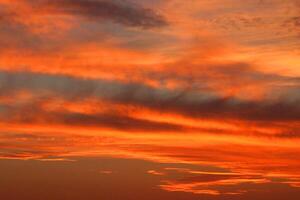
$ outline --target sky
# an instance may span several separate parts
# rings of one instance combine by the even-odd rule
[[[135,199],[218,200],[277,200],[285,199],[296,200],[300,198],[300,6],[300,0],[85,0],[0,0],[0,196],[8,200],[65,200],[98,199],[109,200],[120,199],[131,200]]]

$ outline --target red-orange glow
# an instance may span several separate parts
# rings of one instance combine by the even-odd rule
[[[112,0],[0,0],[0,172],[5,184],[0,182],[0,195],[5,199],[25,199],[56,199],[52,197],[42,198],[43,194],[57,194],[61,190],[53,187],[59,182],[59,188],[66,188],[66,197],[59,194],[59,198],[79,200],[91,195],[91,199],[139,199],[143,200],[164,199],[192,200],[202,198],[209,200],[237,199],[241,200],[266,199],[276,200],[280,197],[295,200],[300,199],[300,79],[299,60],[300,5],[298,0],[274,0],[270,1],[248,0],[192,0],[188,1],[174,0],[130,0],[126,1]],[[37,173],[43,166],[55,168],[49,183],[38,195],[39,188],[23,193],[13,185],[39,187],[39,180],[48,180],[42,175]],[[4,166],[21,163],[29,163],[20,172],[22,176],[14,175],[13,168]],[[73,180],[86,180],[88,184],[78,183]],[[54,177],[64,178],[58,182]],[[99,184],[98,176],[103,179]]]

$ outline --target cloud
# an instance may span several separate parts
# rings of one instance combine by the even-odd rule
[[[297,52],[290,51],[298,47],[294,37],[299,27],[298,14],[283,14],[279,1],[257,6],[257,1],[238,2],[232,7],[232,0],[225,2],[218,1],[161,1],[157,3],[134,0],[31,0],[7,1],[5,13],[0,9],[0,53],[0,158],[55,160],[71,156],[115,156],[163,162],[205,164],[224,169],[233,173],[190,172],[174,179],[168,179],[168,172],[154,167],[142,171],[158,176],[147,176],[153,179],[165,178],[172,181],[162,184],[162,188],[171,191],[184,191],[197,194],[239,194],[244,192],[232,188],[243,188],[245,184],[259,185],[268,181],[275,182],[270,173],[286,174],[286,186],[299,186],[299,173],[300,103],[300,83]],[[225,192],[219,187],[230,187]],[[267,51],[273,55],[264,56]],[[282,30],[282,21],[286,27]],[[162,11],[163,16],[155,11]]]
[[[42,110],[38,110],[33,104],[32,106],[28,106],[22,109],[17,107],[3,108],[2,106],[2,112],[0,116],[2,122],[10,123],[25,124],[40,124],[48,126],[51,125],[58,125],[86,127],[96,127],[100,129],[107,128],[125,131],[129,131],[156,132],[167,132],[171,131],[176,132],[185,130],[183,126],[172,124],[160,122],[153,122],[148,120],[131,118],[127,116],[123,116],[120,114],[116,115],[103,113],[95,114],[90,114],[92,115],[78,113],[66,112],[45,112]],[[31,113],[28,114],[29,109]]]
[[[246,100],[233,97],[221,97],[206,90],[192,89],[178,89],[156,88],[139,83],[125,83],[114,81],[82,79],[59,75],[51,75],[23,72],[16,72],[14,73],[2,71],[0,74],[1,90],[2,95],[12,94],[24,90],[34,94],[39,98],[44,95],[46,98],[53,97],[59,97],[68,100],[83,100],[89,98],[94,98],[115,104],[128,105],[143,107],[163,112],[175,113],[186,116],[197,118],[239,120],[274,122],[286,122],[290,121],[299,122],[300,118],[300,114],[299,99],[292,93],[287,96],[272,100],[267,99],[257,100]],[[290,98],[294,99],[291,102]]]
[[[249,184],[266,184],[272,182],[262,176],[242,174],[240,175],[228,175],[224,174],[222,175],[210,174],[208,171],[207,174],[203,174],[199,176],[190,177],[179,180],[173,181],[165,181],[159,186],[163,189],[169,191],[179,191],[197,194],[218,195],[236,195],[246,193],[249,186]],[[238,189],[235,188],[239,185]],[[226,188],[224,191],[224,187]]]
[[[300,16],[293,16],[295,17],[291,17],[283,22],[282,27],[283,27],[290,31],[291,32],[297,32],[295,33],[300,34]]]
[[[258,171],[253,173],[241,170],[242,171],[234,173],[230,172],[201,171],[186,169],[172,169],[171,167],[172,172],[176,172],[176,176],[168,176],[168,172],[165,176],[165,180],[163,180],[160,186],[163,190],[174,192],[174,191],[178,191],[192,193],[196,194],[219,195],[239,195],[244,194],[251,193],[253,187],[257,187],[257,190],[264,190],[264,187],[269,187],[272,185],[287,185],[291,187],[298,187],[299,180],[298,175],[292,176],[285,174],[273,174],[263,173]],[[176,178],[174,177],[185,177],[183,178]],[[212,191],[210,192],[204,192],[206,191]]]
[[[160,15],[154,11],[150,9],[143,8],[139,6],[130,4],[125,2],[118,1],[96,0],[52,0],[50,1],[46,0],[42,0],[35,6],[38,10],[39,5],[42,5],[41,10],[43,10],[49,14],[69,14],[77,16],[81,16],[88,19],[93,20],[99,21],[104,20],[108,20],[122,25],[134,27],[139,27],[147,29],[150,28],[154,28],[166,26],[168,24],[164,17]]]
[[[159,171],[153,170],[148,170],[147,173],[150,174],[158,176],[166,175],[164,173]]]
[[[0,36],[2,39],[0,42],[0,51],[5,53],[16,52],[20,55],[29,57],[29,52],[34,52],[39,54],[44,53],[58,52],[75,44],[88,43],[92,40],[96,43],[101,41],[101,44],[112,38],[116,40],[120,40],[132,30],[123,29],[126,27],[135,27],[143,30],[166,27],[168,23],[164,17],[153,10],[149,9],[123,1],[71,0],[53,0],[55,1],[41,0],[34,1],[26,0],[22,0],[15,2],[0,2]],[[112,22],[123,26],[111,26],[104,22]],[[154,33],[147,31],[149,35],[154,35]]]

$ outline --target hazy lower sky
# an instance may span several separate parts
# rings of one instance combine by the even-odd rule
[[[131,200],[199,200],[296,200],[300,198],[300,0],[43,0],[0,0],[0,198],[7,200],[116,200],[120,199]]]

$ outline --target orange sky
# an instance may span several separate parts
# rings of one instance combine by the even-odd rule
[[[266,191],[277,191],[278,195],[290,195],[291,200],[300,198],[300,90],[300,14],[300,0],[187,0],[125,0],[0,0],[0,163],[22,165],[22,162],[30,162],[37,168],[47,167],[47,161],[56,164],[72,161],[86,167],[86,162],[99,162],[92,159],[110,158],[103,163],[124,162],[124,171],[131,163],[142,162],[143,173],[130,172],[132,176],[139,177],[140,185],[145,188],[154,187],[159,191],[155,199],[174,199],[169,194],[180,194],[182,199],[197,199],[202,197],[214,200],[219,198],[260,199]],[[112,168],[98,170],[111,184],[108,190],[114,191],[116,187],[126,187],[114,183],[112,176],[119,180]],[[154,176],[156,181],[149,185],[144,176]],[[144,167],[150,163],[157,165],[155,169]],[[9,168],[0,168],[1,173],[11,172]],[[40,176],[31,171],[29,176],[36,177]],[[4,197],[8,196],[11,192],[4,190]],[[90,176],[82,172],[81,178]],[[101,199],[113,199],[104,195]],[[35,161],[46,161],[40,165]],[[9,179],[19,180],[12,175]],[[8,184],[0,182],[0,187]],[[67,176],[66,183],[72,180]],[[276,199],[271,195],[268,199]]]

